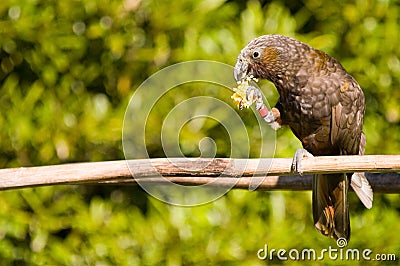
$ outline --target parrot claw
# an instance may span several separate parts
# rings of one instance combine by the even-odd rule
[[[301,162],[302,158],[307,157],[313,157],[313,155],[306,150],[302,148],[296,151],[292,161],[291,170],[293,172],[295,172],[301,176],[303,175],[303,172],[301,168]]]
[[[269,112],[265,118],[264,116],[264,120],[269,124],[270,124],[276,121],[277,120],[274,115],[273,112]]]
[[[256,109],[259,110],[263,104],[262,94],[260,90],[256,87],[252,85],[251,85],[247,88],[246,93],[246,97],[248,101],[255,102],[256,104]]]
[[[274,107],[275,108],[272,108],[270,112],[264,118],[265,121],[270,125],[273,130],[278,130],[281,126],[280,114],[278,109]]]

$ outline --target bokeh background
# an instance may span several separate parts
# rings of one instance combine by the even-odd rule
[[[122,122],[130,97],[143,81],[157,71],[175,63],[198,59],[213,60],[233,65],[242,47],[254,37],[265,34],[278,33],[294,37],[324,51],[337,58],[358,81],[365,92],[367,105],[364,128],[367,138],[366,154],[398,154],[400,150],[400,8],[398,1],[328,1],[312,0],[290,1],[219,1],[85,0],[79,1],[1,0],[0,7],[0,168],[124,159],[122,148]],[[271,248],[313,248],[317,250],[337,246],[333,240],[321,236],[312,226],[310,192],[271,192],[235,190],[214,202],[197,207],[176,207],[160,202],[136,187],[82,185],[45,187],[0,192],[0,261],[2,265],[182,265],[263,265],[267,263],[283,263],[278,260],[259,261],[256,252],[266,244]],[[352,237],[348,248],[371,249],[374,253],[393,253],[400,259],[400,195],[375,194],[373,208],[366,211],[352,192],[350,198]],[[227,134],[217,122],[206,122],[197,127],[184,127],[180,135],[182,151],[187,156],[199,157],[198,140],[209,136],[217,143],[217,157],[230,157]],[[177,90],[166,95],[148,126],[148,132],[158,132],[165,114],[177,103],[198,94],[217,97],[232,105],[229,90],[200,90]],[[291,157],[300,145],[288,128],[277,131],[276,157]],[[261,137],[257,135],[256,120],[250,111],[246,110],[239,114],[255,137],[251,139],[251,157],[256,157]],[[159,139],[149,137],[148,150],[151,157],[164,157]],[[278,98],[276,91],[269,82],[261,82],[261,87],[272,105]],[[344,261],[325,260],[327,264],[348,263]],[[319,264],[323,262],[315,261],[308,264]]]

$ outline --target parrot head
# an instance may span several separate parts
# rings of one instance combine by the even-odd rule
[[[293,62],[300,63],[302,57],[296,48],[298,45],[297,41],[288,37],[280,35],[265,35],[254,39],[248,43],[246,47],[241,50],[234,68],[234,77],[236,81],[240,81],[250,76],[256,78],[267,79],[271,81],[275,81],[281,77],[286,76],[291,74],[293,68],[298,68],[298,66],[292,64]],[[295,59],[301,59],[299,60],[293,60]]]

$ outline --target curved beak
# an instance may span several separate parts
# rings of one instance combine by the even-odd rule
[[[234,68],[234,77],[236,81],[240,81],[248,74],[249,66],[248,62],[241,56],[239,56]]]

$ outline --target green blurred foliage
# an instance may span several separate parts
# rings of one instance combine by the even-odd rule
[[[400,8],[395,1],[327,1],[313,0],[291,1],[195,1],[85,0],[79,1],[3,0],[0,4],[0,168],[54,164],[67,162],[123,159],[121,140],[123,115],[132,93],[150,75],[171,64],[196,59],[209,59],[233,65],[240,50],[248,41],[259,35],[277,33],[295,37],[336,57],[363,87],[367,101],[364,130],[367,136],[366,154],[395,154],[400,152],[400,107],[396,105],[400,100]],[[186,208],[171,206],[158,201],[137,188],[110,186],[58,186],[0,192],[0,260],[2,265],[16,264],[75,265],[179,265],[183,264],[264,265],[257,258],[257,251],[266,244],[271,248],[314,248],[319,251],[329,246],[336,247],[334,241],[320,236],[312,226],[310,192],[253,192],[236,190],[213,202],[199,207]],[[384,195],[376,194],[373,210],[365,210],[354,195],[350,195],[352,236],[349,248],[372,249],[374,253],[394,253],[400,258],[399,220],[400,216],[400,199],[398,195]],[[183,127],[180,138],[186,156],[199,156],[198,140],[210,135],[216,143],[219,157],[229,156],[230,145],[226,144],[227,134],[216,122],[208,121],[195,132]],[[164,116],[177,102],[196,95],[196,91],[184,90],[164,96],[159,115],[149,121],[148,130],[158,132]],[[287,128],[277,132],[277,157],[291,157],[300,144]],[[256,151],[260,141],[254,117],[246,110],[240,113],[252,135],[251,149]],[[269,82],[261,82],[261,87],[272,105],[277,99],[277,92]],[[164,154],[158,140],[149,140],[150,157],[158,157]],[[201,93],[218,97],[231,104],[229,92],[213,92],[204,89]],[[339,261],[326,260],[329,265]]]

